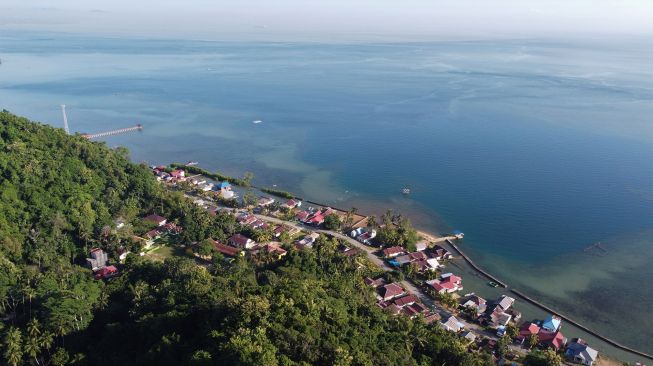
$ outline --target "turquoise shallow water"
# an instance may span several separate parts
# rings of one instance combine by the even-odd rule
[[[255,43],[97,39],[66,35],[12,34],[0,36],[0,108],[60,126],[59,104],[66,103],[71,127],[76,132],[91,132],[143,123],[144,132],[105,139],[108,145],[127,145],[135,161],[161,162],[197,160],[205,167],[233,174],[254,171],[258,185],[277,185],[311,198],[344,207],[353,205],[373,213],[390,206],[410,215],[421,228],[442,232],[455,228],[467,233],[463,245],[477,261],[507,281],[628,344],[653,353],[652,281],[653,233],[653,68],[653,53],[646,40],[593,41],[577,42],[524,40],[518,41],[366,44]],[[582,251],[596,241],[603,241],[609,255]],[[398,190],[409,185],[414,193],[405,199]]]

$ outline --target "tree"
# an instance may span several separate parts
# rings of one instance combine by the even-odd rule
[[[519,329],[516,324],[512,323],[511,323],[507,325],[506,330],[506,335],[510,337],[511,339],[515,339],[519,334]]]
[[[251,183],[254,177],[254,174],[251,172],[245,172],[242,180],[245,187],[250,187],[251,185]]]
[[[542,351],[537,349],[532,351],[525,357],[524,364],[526,366],[559,366],[562,361],[561,357],[553,350],[549,349]]]
[[[255,206],[257,203],[257,199],[255,195],[253,193],[251,189],[248,189],[243,196],[243,203],[247,206]]]
[[[197,247],[197,253],[202,257],[207,257],[211,256],[214,251],[215,250],[211,239],[205,239],[200,242]]]
[[[538,335],[536,334],[530,334],[528,338],[527,339],[527,344],[529,349],[531,349],[537,345],[539,341]]]
[[[4,353],[5,361],[6,359],[8,365],[15,366],[22,364],[23,351],[22,344],[22,336],[19,328],[11,327],[5,336],[4,343],[5,352]]]
[[[340,229],[342,223],[341,222],[339,215],[333,213],[328,215],[327,215],[324,220],[324,224],[325,229],[329,230],[336,231]]]

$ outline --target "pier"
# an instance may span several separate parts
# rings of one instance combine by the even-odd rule
[[[131,127],[114,130],[108,131],[92,134],[82,134],[82,137],[89,139],[93,139],[103,137],[116,135],[126,133],[138,131],[141,131],[144,127],[140,124],[138,124],[132,127]]]
[[[448,239],[444,240],[457,251],[457,253],[474,269],[492,281],[493,281],[503,288],[509,287],[503,282],[484,270],[479,267],[463,252],[458,248],[458,246]]]

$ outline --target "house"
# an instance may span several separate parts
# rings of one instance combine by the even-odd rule
[[[450,273],[442,274],[439,279],[431,280],[425,283],[432,288],[438,293],[452,293],[463,289],[462,282],[461,278]]]
[[[522,344],[526,341],[533,335],[537,335],[540,330],[540,328],[537,324],[530,322],[522,325],[519,332],[518,336],[515,338],[518,343]]]
[[[544,321],[542,324],[541,328],[545,330],[550,332],[554,332],[558,331],[561,325],[561,319],[559,316],[553,315],[549,315]]]
[[[230,257],[242,256],[243,252],[237,248],[220,243],[216,240],[210,239],[212,243],[215,250],[222,254],[222,255]]]
[[[497,299],[496,304],[498,306],[504,311],[508,310],[514,303],[515,299],[505,295],[503,295]]]
[[[231,184],[228,182],[226,180],[215,185],[216,189],[220,191],[231,190]]]
[[[443,247],[439,245],[437,245],[431,249],[432,256],[440,261],[448,260],[453,258],[453,256],[448,250]]]
[[[281,247],[281,243],[277,242],[271,242],[259,245],[258,245],[253,252],[253,254],[258,254],[261,250],[275,256],[279,260],[288,253],[287,251]]]
[[[468,343],[472,343],[476,340],[476,336],[473,332],[469,331],[464,331],[466,332],[461,333],[461,337],[465,339]]]
[[[102,279],[106,279],[111,277],[117,274],[118,272],[117,268],[112,265],[101,268],[94,273],[94,278],[98,280]]]
[[[275,200],[269,197],[261,196],[258,200],[257,202],[259,206],[264,206],[262,207],[268,206],[275,202]]]
[[[311,214],[310,212],[306,211],[300,211],[295,214],[295,218],[299,221],[301,222],[305,222]]]
[[[477,315],[485,312],[487,308],[486,301],[485,299],[478,296],[473,293],[465,296],[462,300],[460,304],[461,308],[470,308],[475,310]]]
[[[212,183],[206,183],[202,184],[198,184],[199,189],[202,191],[207,192],[212,190],[214,186]]]
[[[249,238],[241,234],[236,234],[229,238],[229,243],[233,246],[237,248],[244,249],[250,249],[254,247],[256,243],[256,242]]]
[[[152,214],[142,219],[145,221],[151,222],[156,224],[156,225],[160,227],[165,225],[167,221],[167,219],[161,216],[154,214]]]
[[[432,258],[431,258],[424,260],[420,260],[412,262],[411,265],[415,265],[416,266],[419,273],[423,273],[427,271],[435,271],[438,267],[439,269],[440,265],[437,260],[438,259]]]
[[[555,351],[559,351],[562,347],[563,348],[567,340],[564,336],[560,331],[550,332],[544,329],[540,329],[538,335],[539,345],[542,347],[546,347],[554,349]]]
[[[407,254],[396,258],[396,262],[402,265],[410,263],[421,260],[425,260],[429,258],[428,257],[424,252],[412,252]]]
[[[274,236],[277,237],[281,236],[284,232],[289,234],[288,235],[291,237],[295,235],[301,231],[297,228],[292,226],[284,225],[278,225],[273,231]]]
[[[106,262],[108,261],[108,256],[106,252],[99,248],[95,248],[90,251],[90,258],[86,259],[88,265],[94,272],[106,266]]]
[[[403,247],[398,246],[394,246],[385,249],[382,251],[384,258],[393,258],[397,256],[405,253],[405,251]]]
[[[364,282],[365,284],[374,288],[377,288],[383,285],[385,285],[385,279],[382,277],[376,278],[378,279],[373,279],[369,277],[365,277]]]
[[[464,328],[464,324],[463,324],[456,318],[452,315],[441,322],[442,327],[446,330],[452,332],[457,333]]]
[[[242,225],[249,225],[253,223],[258,220],[256,216],[251,214],[245,213],[241,214],[237,218],[238,223]]]
[[[305,222],[307,224],[317,226],[321,225],[325,220],[324,214],[318,213],[310,216],[309,216]]]
[[[491,308],[488,316],[487,317],[489,324],[495,328],[503,327],[507,326],[512,319],[512,315],[505,312],[503,310],[499,305],[496,305]]]
[[[393,304],[400,308],[402,308],[405,306],[410,305],[418,301],[417,297],[412,294],[411,294],[397,298],[393,299]]]
[[[163,232],[160,228],[155,228],[155,229],[148,231],[145,235],[146,238],[153,240],[160,238],[160,237]]]
[[[375,230],[362,227],[364,228],[358,228],[354,230],[351,231],[350,236],[365,244],[369,244],[372,239],[376,237],[377,234]]]
[[[176,169],[169,173],[172,178],[179,180],[184,180],[185,178],[185,171],[180,169]]]
[[[303,249],[307,247],[309,248],[312,247],[313,243],[319,238],[319,233],[314,232],[310,234],[303,237],[302,239],[295,242],[295,246],[299,249]]]
[[[301,207],[302,202],[298,200],[294,199],[289,199],[283,206],[289,209],[293,209],[296,208]]]
[[[390,283],[381,287],[379,292],[381,297],[384,301],[387,301],[403,295],[405,294],[405,290],[399,285],[395,283]]]
[[[360,250],[356,248],[353,248],[346,247],[342,248],[342,254],[347,257],[351,257],[356,255],[360,253]]]
[[[565,353],[565,357],[572,362],[581,364],[591,366],[595,363],[598,357],[598,351],[588,346],[588,344],[583,340],[579,338],[576,338],[568,345]]]
[[[406,315],[412,318],[413,318],[421,314],[427,316],[431,313],[430,312],[427,307],[423,304],[419,302],[415,302],[402,308],[402,312]]]

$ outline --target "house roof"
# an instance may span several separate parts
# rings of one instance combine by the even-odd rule
[[[404,253],[404,248],[399,246],[392,246],[394,247],[390,247],[383,250],[383,255],[386,257],[399,254]]]
[[[541,343],[553,346],[556,349],[560,349],[564,345],[565,339],[562,333],[558,331],[554,332],[550,332],[542,329],[538,333],[538,338]]]
[[[542,325],[542,328],[546,329],[550,331],[557,331],[559,328],[561,324],[561,318],[557,316],[553,315],[549,315],[545,320]]]
[[[237,248],[222,244],[214,240],[212,241],[213,245],[216,250],[224,255],[233,257],[237,256],[240,252],[241,251]]]
[[[377,287],[381,286],[381,285],[385,284],[385,279],[382,277],[376,278],[378,279],[373,279],[369,277],[366,277],[364,280],[365,284],[370,286]]]
[[[398,306],[401,307],[417,302],[418,300],[416,296],[412,294],[407,295],[393,300],[393,303]]]
[[[533,334],[538,334],[540,330],[540,328],[537,324],[533,323],[525,323],[520,330],[520,335],[527,337]]]
[[[445,328],[445,329],[450,330],[456,332],[460,331],[461,328],[460,323],[457,318],[453,317],[455,316],[451,316],[442,322],[442,323]]]
[[[298,220],[303,221],[310,216],[310,213],[306,211],[298,211],[295,216]]]
[[[223,182],[221,182],[217,184],[217,186],[219,189],[223,189],[226,188],[231,187],[231,184],[229,182],[225,181]]]
[[[426,306],[419,302],[415,302],[402,308],[402,310],[405,314],[409,316],[413,316],[418,315],[423,313],[427,314],[428,312],[428,308],[426,308]]]
[[[230,239],[230,240],[238,245],[246,245],[251,239],[241,234],[234,234]]]
[[[506,310],[510,308],[515,301],[515,299],[511,297],[504,295],[502,295],[497,301],[497,305],[501,307],[504,310]]]
[[[598,351],[590,347],[585,343],[580,340],[572,342],[568,345],[567,350],[565,354],[569,356],[576,357],[584,360],[593,362],[597,359],[598,355]]]
[[[384,285],[381,289],[381,294],[385,300],[386,299],[396,297],[403,294],[405,292],[403,288],[397,284],[395,283],[389,283],[391,284]]]
[[[166,221],[166,218],[155,214],[151,214],[153,215],[146,216],[143,220],[153,222],[158,224],[159,223],[163,221]]]

